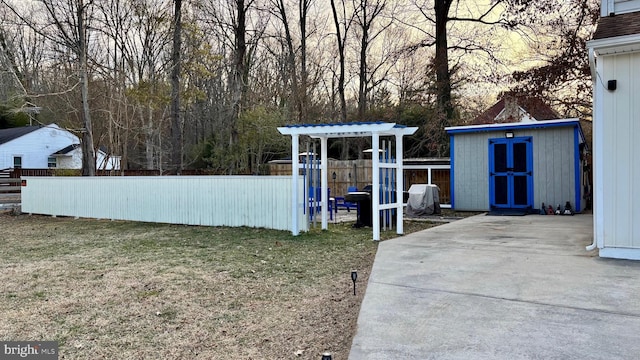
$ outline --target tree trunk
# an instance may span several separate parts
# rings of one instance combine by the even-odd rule
[[[298,82],[298,78],[295,55],[295,50],[286,12],[286,8],[283,0],[279,0],[278,7],[283,24],[285,35],[285,39],[287,44],[288,54],[287,58],[288,60],[289,70],[291,85],[291,97],[293,101],[293,107],[295,110],[295,115],[294,117],[298,123],[302,123],[303,116],[302,111],[302,104]]]
[[[347,113],[345,91],[345,46],[344,39],[346,39],[346,33],[347,29],[345,28],[345,37],[341,36],[340,25],[337,14],[337,10],[335,4],[335,0],[331,0],[331,5],[336,31],[336,35],[339,54],[339,63],[340,71],[338,77],[338,91],[340,102],[340,113],[339,122],[344,123],[347,121]],[[348,158],[349,151],[347,139],[343,137],[342,142],[341,159],[344,160]]]
[[[436,130],[438,133],[436,137],[438,145],[437,156],[447,156],[449,152],[449,143],[447,139],[448,136],[444,130],[445,127],[450,126],[454,113],[453,106],[451,100],[451,81],[448,60],[447,24],[449,20],[448,14],[451,6],[452,0],[435,0],[435,7],[436,34],[435,45],[436,49],[434,63],[436,78],[437,115],[436,119],[437,123]]]
[[[359,76],[358,106],[358,121],[365,121],[366,103],[366,87],[368,82],[367,79],[367,54],[369,31],[369,26],[367,16],[367,5],[366,0],[361,0],[361,28],[362,33],[361,36],[360,53]]]
[[[231,111],[228,128],[229,132],[229,142],[230,156],[228,170],[229,175],[234,174],[238,171],[238,161],[235,148],[239,141],[239,135],[237,126],[239,118],[241,114],[246,90],[248,77],[246,65],[247,44],[246,41],[246,10],[244,0],[236,0],[236,8],[237,12],[236,23],[234,29],[235,45],[234,64],[233,64],[231,89],[232,93]]]
[[[93,143],[92,128],[89,103],[89,91],[87,65],[87,49],[85,16],[85,8],[82,0],[79,0],[77,4],[78,43],[79,69],[79,76],[80,80],[82,108],[81,112],[83,122],[82,141],[81,147],[82,151],[82,176],[95,176],[96,164],[94,145]]]
[[[453,107],[451,103],[451,83],[448,60],[447,24],[448,20],[448,16],[452,0],[435,0],[435,6],[434,6],[436,22],[436,34],[435,45],[436,49],[434,63],[436,78],[436,92],[438,109],[444,121],[443,125],[448,126],[450,121],[453,116]]]
[[[154,140],[153,117],[153,109],[151,104],[148,104],[147,110],[147,115],[145,118],[144,109],[141,104],[139,111],[140,111],[140,117],[141,121],[145,124],[144,128],[145,142],[145,154],[146,170],[154,170],[154,151],[153,146]]]
[[[180,111],[180,74],[181,68],[180,64],[181,60],[181,14],[182,0],[174,0],[174,20],[172,62],[171,87],[171,157],[172,167],[179,176],[183,168],[183,158],[182,121]]]
[[[301,122],[307,122],[308,110],[308,97],[307,99],[308,89],[307,53],[306,42],[307,33],[306,22],[307,16],[310,5],[310,0],[299,0],[300,12],[300,16],[301,48],[300,50],[301,56],[300,91],[299,95],[301,112]]]

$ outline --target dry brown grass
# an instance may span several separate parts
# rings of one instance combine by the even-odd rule
[[[332,224],[329,231],[313,230],[296,238],[285,232],[261,229],[200,227],[29,216],[0,215],[0,309],[0,340],[52,340],[60,342],[60,359],[319,359],[323,351],[330,351],[335,359],[346,359],[355,331],[357,316],[377,247],[371,240],[371,229],[353,229],[347,224]],[[429,223],[408,223],[404,228],[406,233],[433,226]],[[354,297],[350,274],[352,269],[358,269],[358,292]],[[393,232],[384,232],[383,238],[394,237]]]

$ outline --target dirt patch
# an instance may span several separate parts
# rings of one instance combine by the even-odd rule
[[[4,315],[0,318],[0,340],[52,340],[60,342],[60,359],[137,359],[156,358],[179,359],[319,359],[323,352],[330,351],[335,359],[346,359],[355,333],[357,316],[378,244],[371,241],[371,229],[352,229],[350,224],[331,224],[329,231],[312,230],[295,238],[286,232],[261,229],[201,227],[33,216],[0,214],[0,281],[2,288],[0,303]],[[435,224],[408,222],[405,227],[406,234]],[[353,296],[352,269],[358,270],[357,295]],[[396,235],[389,231],[382,234],[383,238],[391,238]]]

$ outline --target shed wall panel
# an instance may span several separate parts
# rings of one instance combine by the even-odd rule
[[[489,206],[488,157],[488,142],[489,136],[485,133],[473,133],[456,135],[455,136],[454,166],[455,207],[458,210],[483,211],[488,210]]]
[[[575,164],[574,129],[570,127],[556,127],[558,128],[534,129],[523,131],[516,131],[516,136],[531,136],[533,140],[533,167],[534,207],[539,207],[543,201],[548,207],[549,203],[555,208],[559,203],[563,208],[567,200],[575,207]]]
[[[603,196],[602,213],[598,214],[603,220],[604,247],[640,248],[640,224],[637,220],[640,216],[640,212],[635,205],[640,201],[640,162],[637,158],[640,148],[636,140],[640,132],[640,122],[637,114],[640,114],[640,102],[637,95],[640,90],[640,53],[635,53],[604,56],[600,59],[603,63],[602,81],[613,79],[617,80],[617,89],[613,91],[603,91],[603,118],[595,120],[604,122],[602,129],[602,144],[605,156],[596,160],[602,163],[595,165],[601,167],[603,182],[602,186]]]

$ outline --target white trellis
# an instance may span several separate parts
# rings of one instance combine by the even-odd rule
[[[396,161],[391,163],[380,163],[379,156],[372,156],[372,211],[373,241],[380,241],[380,211],[384,210],[395,209],[397,218],[396,225],[397,234],[403,234],[403,136],[414,134],[418,128],[399,125],[395,123],[377,122],[362,122],[360,123],[326,124],[301,124],[279,127],[278,131],[284,135],[290,135],[292,139],[292,233],[297,236],[300,232],[299,213],[306,205],[306,201],[301,201],[299,185],[299,170],[302,166],[298,157],[300,136],[307,136],[320,140],[321,194],[327,194],[328,188],[328,167],[327,144],[329,138],[362,137],[371,137],[372,149],[372,154],[378,154],[380,149],[380,136],[395,136]],[[387,204],[380,204],[380,194],[378,190],[380,186],[380,168],[396,169],[396,191],[395,202]],[[327,213],[328,209],[328,201],[327,196],[321,196],[321,217],[322,229],[328,229]]]

